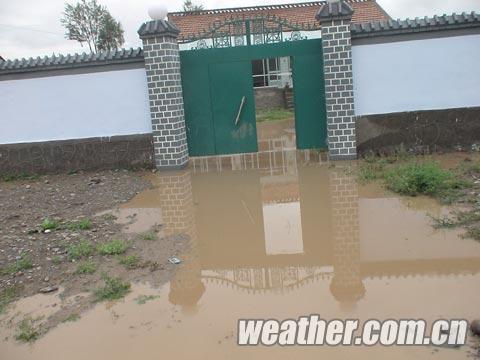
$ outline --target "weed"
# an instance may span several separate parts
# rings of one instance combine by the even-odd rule
[[[450,218],[446,216],[442,217],[434,217],[432,216],[431,218],[433,222],[433,228],[437,229],[444,228],[453,228],[457,226],[457,224],[455,220]]]
[[[4,289],[0,292],[0,314],[1,314],[5,311],[9,304],[13,301],[19,290],[19,286],[11,286]]]
[[[440,196],[445,192],[450,192],[463,186],[462,182],[456,179],[453,173],[440,167],[438,163],[434,162],[419,163],[412,162],[392,168],[386,172],[384,177],[387,188],[392,191],[404,195],[415,196],[419,194],[423,194],[433,196]]]
[[[76,245],[72,245],[68,247],[67,252],[70,260],[75,260],[79,259],[83,257],[87,257],[93,255],[94,251],[94,247],[93,247],[92,243],[87,240],[83,239],[80,243]]]
[[[37,339],[39,335],[40,334],[39,329],[35,324],[35,320],[30,317],[28,317],[23,319],[20,323],[18,327],[18,331],[15,337],[17,341],[26,342],[31,342]]]
[[[77,266],[76,273],[76,274],[80,274],[84,275],[89,274],[93,274],[96,270],[96,265],[91,261],[85,261]]]
[[[134,269],[139,267],[140,263],[140,258],[134,255],[128,255],[130,256],[125,256],[121,258],[119,262],[120,264],[125,266],[128,269]]]
[[[382,158],[366,158],[364,163],[360,167],[358,171],[358,177],[360,182],[365,183],[373,181],[382,178],[384,174],[387,161]]]
[[[468,228],[466,233],[462,236],[465,238],[469,238],[473,239],[477,241],[480,241],[480,228],[478,227],[470,227],[472,228]]]
[[[64,322],[74,322],[80,319],[80,315],[76,313],[72,313],[66,317],[63,321]]]
[[[155,295],[140,295],[134,300],[138,303],[136,304],[142,305],[149,301],[153,300],[157,298],[159,298],[159,296]]]
[[[79,221],[73,222],[68,225],[68,229],[72,230],[73,231],[83,230],[87,230],[91,229],[92,225],[92,221],[88,218],[85,218]]]
[[[60,256],[56,255],[52,258],[52,263],[56,265],[58,265],[62,262],[62,258]]]
[[[23,253],[20,258],[20,259],[15,262],[15,263],[10,265],[5,269],[1,273],[8,274],[12,274],[16,273],[20,271],[31,269],[33,266],[33,264],[30,258],[27,254]]]
[[[45,218],[42,223],[41,226],[41,227],[43,231],[48,230],[54,230],[59,228],[60,226],[60,225],[59,221],[53,219]]]
[[[157,240],[157,234],[154,232],[144,232],[146,233],[139,234],[138,237],[141,240],[152,241]]]
[[[122,298],[130,292],[131,285],[127,282],[123,282],[120,278],[115,278],[111,277],[106,274],[103,274],[102,277],[105,283],[105,286],[94,290],[93,289],[94,301],[97,302],[108,300],[113,300]]]
[[[130,244],[124,240],[116,239],[115,239],[103,244],[98,245],[98,250],[101,255],[117,255],[125,253],[128,248],[129,248]]]

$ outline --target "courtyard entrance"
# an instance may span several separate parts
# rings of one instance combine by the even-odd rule
[[[322,43],[317,32],[307,30],[274,17],[249,19],[232,19],[216,25],[214,29],[193,39],[184,39],[180,53],[185,115],[190,156],[222,155],[274,150],[280,150],[284,148],[313,149],[326,148],[326,110],[324,89]],[[259,106],[265,100],[265,106]]]

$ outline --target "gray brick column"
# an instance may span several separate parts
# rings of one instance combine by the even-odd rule
[[[155,20],[143,24],[138,31],[143,43],[145,66],[147,75],[150,109],[154,146],[154,153],[156,168],[162,170],[183,168],[188,162],[188,152],[184,114],[184,108],[181,79],[179,50],[177,39],[179,31],[172,23],[162,20]]]
[[[331,160],[344,160],[355,159],[357,155],[356,144],[353,86],[351,44],[351,38],[350,27],[353,10],[345,1],[331,1],[321,7],[316,16],[317,20],[321,23],[325,79],[325,86],[329,156]]]

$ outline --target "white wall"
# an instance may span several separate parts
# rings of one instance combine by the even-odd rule
[[[150,118],[147,83],[145,69],[136,69],[27,79],[0,81],[0,144],[85,138],[148,133],[152,131]]]
[[[463,36],[367,45],[357,45],[352,48],[355,107],[356,115],[376,114],[422,110],[430,110],[480,106],[480,35]]]

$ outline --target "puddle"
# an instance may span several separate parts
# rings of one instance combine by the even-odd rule
[[[316,313],[327,319],[340,318],[378,319],[401,318],[422,318],[430,322],[438,318],[478,318],[478,298],[480,294],[480,243],[459,237],[461,230],[431,228],[430,217],[447,214],[449,210],[428,197],[400,198],[384,192],[378,185],[359,186],[343,167],[325,164],[318,153],[300,153],[286,151],[193,160],[189,170],[150,176],[155,188],[142,193],[117,211],[118,221],[126,225],[126,231],[140,232],[158,224],[165,234],[181,233],[190,235],[189,250],[177,256],[183,260],[171,282],[158,289],[146,284],[134,284],[131,293],[122,301],[98,305],[82,315],[80,320],[59,326],[31,346],[19,345],[11,340],[0,343],[1,358],[18,360],[29,359],[157,359],[161,358],[192,359],[355,359],[387,358],[392,359],[465,359],[471,350],[468,345],[457,349],[426,347],[261,347],[240,347],[236,345],[236,321],[241,318],[266,318],[286,319]],[[150,295],[149,301],[139,305],[137,298]]]

